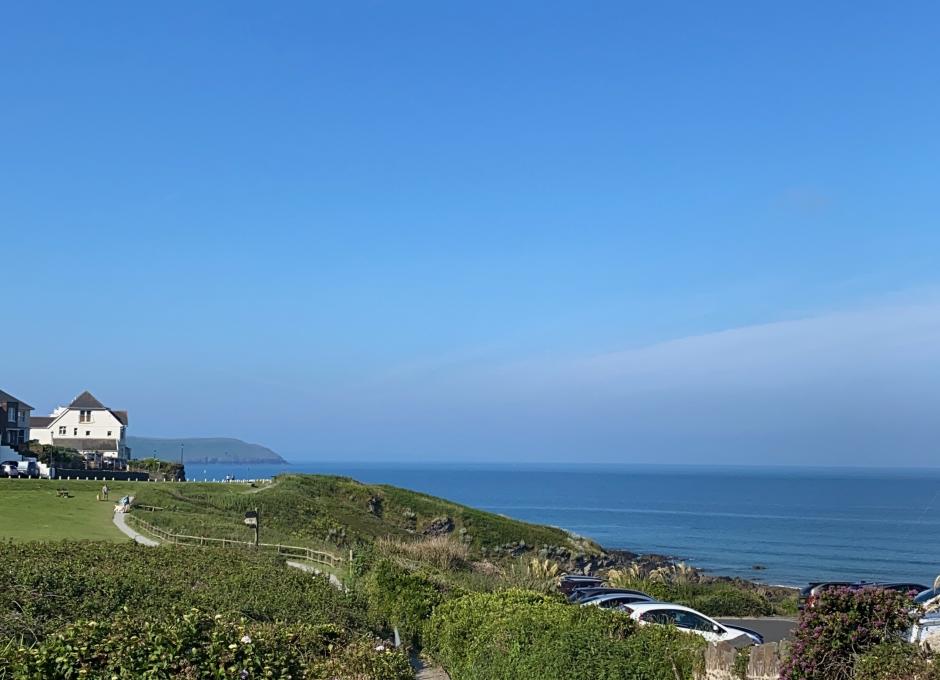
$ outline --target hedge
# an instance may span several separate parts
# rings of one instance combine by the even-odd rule
[[[180,678],[233,678],[248,680],[252,678],[333,679],[407,680],[414,677],[405,653],[386,648],[367,638],[350,639],[339,629],[331,625],[283,624],[260,624],[211,615],[194,609],[163,620],[152,621],[124,612],[113,618],[76,622],[32,645],[0,647],[0,678],[7,680],[63,680],[86,677],[91,678],[169,680]]]
[[[532,677],[548,680],[691,680],[696,669],[700,668],[704,641],[697,636],[658,626],[638,627],[628,616],[592,607],[574,607],[530,591],[510,590],[505,592],[468,595],[438,606],[425,627],[425,649],[444,666],[454,680],[515,680]]]

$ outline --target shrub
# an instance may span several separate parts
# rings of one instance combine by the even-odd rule
[[[511,590],[498,593],[471,594],[438,606],[426,626],[425,635],[426,650],[442,664],[454,680],[516,680],[520,678],[540,678],[544,680],[690,680],[699,663],[704,642],[696,636],[682,634],[674,629],[656,626],[638,628],[628,616],[591,607],[570,607],[550,597],[526,591]]]
[[[425,621],[431,614],[432,610],[444,600],[443,592],[438,586],[420,574],[412,572],[388,559],[382,559],[375,566],[365,581],[366,596],[370,611],[379,623],[391,628],[398,628],[403,641],[417,644]]]
[[[882,643],[895,641],[917,620],[909,597],[902,593],[871,588],[855,591],[845,588],[826,590],[816,599],[813,607],[805,609],[801,617],[789,658],[784,665],[781,680],[849,680],[853,678],[856,659]]]
[[[940,680],[940,665],[917,646],[904,642],[890,642],[877,645],[857,659],[854,680]]]
[[[380,680],[401,680],[414,677],[404,654],[361,640],[348,641],[334,626],[256,624],[214,616],[194,609],[160,621],[150,621],[124,612],[114,618],[78,622],[46,637],[34,646],[8,647],[0,651],[0,676],[12,680],[39,678],[54,680],[78,677],[145,678],[156,680],[183,678],[348,678]]]
[[[256,622],[329,623],[354,630],[366,630],[365,606],[331,586],[327,579],[287,568],[279,558],[246,550],[215,548],[145,547],[132,543],[120,544],[81,542],[0,544],[0,645],[8,640],[32,642],[77,620],[101,620],[123,610],[148,621],[164,616],[172,609],[189,608],[242,617]]]

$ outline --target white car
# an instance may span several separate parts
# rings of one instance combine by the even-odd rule
[[[656,602],[652,597],[639,593],[621,593],[609,593],[596,595],[583,601],[579,602],[580,606],[596,606],[607,609],[614,609],[626,605],[631,605],[635,603],[643,603]]]
[[[745,636],[752,644],[763,644],[764,639],[759,633],[747,629],[721,624],[693,609],[675,604],[659,602],[627,604],[620,609],[626,612],[641,625],[657,624],[664,625],[674,625],[680,630],[697,634],[712,642],[732,641]]]

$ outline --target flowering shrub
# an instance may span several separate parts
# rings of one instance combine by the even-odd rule
[[[169,620],[153,621],[136,617],[125,612],[110,620],[77,622],[31,646],[10,646],[0,649],[0,678],[15,680],[42,678],[49,680],[83,677],[167,679],[184,678],[232,678],[240,680],[260,678],[405,680],[414,677],[405,655],[369,640],[347,639],[342,630],[330,625],[285,625],[257,624],[215,616],[193,609]]]
[[[898,640],[903,632],[909,629],[917,617],[910,598],[903,593],[873,588],[858,590],[841,588],[826,590],[816,599],[813,607],[805,609],[801,617],[789,658],[784,666],[780,680],[849,680],[853,678],[858,657],[883,642]]]

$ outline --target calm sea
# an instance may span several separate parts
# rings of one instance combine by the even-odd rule
[[[346,475],[369,483],[385,483],[417,490],[523,520],[559,526],[594,539],[606,547],[665,554],[679,558],[712,573],[749,578],[775,584],[795,585],[825,579],[911,580],[931,584],[940,571],[940,470],[853,470],[765,468],[708,468],[661,466],[499,467],[473,466],[311,463],[286,466],[187,465],[189,478],[220,478],[229,473],[240,478],[264,477],[287,471]]]

